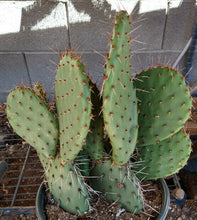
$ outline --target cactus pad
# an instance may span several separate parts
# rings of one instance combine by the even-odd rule
[[[105,127],[111,141],[112,146],[113,150],[113,159],[115,164],[122,165],[126,163],[129,159],[135,148],[137,137],[138,128],[137,115],[137,111],[136,92],[134,88],[131,76],[130,55],[130,36],[129,38],[130,30],[129,18],[126,12],[121,12],[116,18],[114,26],[113,39],[112,37],[109,56],[106,65],[106,72],[104,77],[103,96],[103,112]]]
[[[137,176],[141,179],[143,178],[148,179],[153,179],[162,178],[173,174],[177,172],[185,165],[188,159],[191,152],[191,143],[188,135],[182,130],[179,131],[179,132],[169,138],[166,139],[157,144],[153,145],[143,146],[141,149],[140,154],[137,159],[137,165],[133,168],[138,172]]]
[[[146,144],[147,145],[155,143],[171,136],[177,132],[181,129],[183,125],[189,117],[191,112],[192,103],[188,86],[187,86],[183,77],[179,73],[174,70],[167,68],[168,67],[162,68],[158,67],[158,68],[149,69],[137,75],[134,85],[137,89],[137,96],[139,100],[139,106],[140,112],[138,117],[139,119],[139,134],[138,139],[141,146]]]
[[[116,201],[122,205],[122,207],[132,212],[137,212],[142,209],[142,194],[139,187],[139,184],[136,177],[129,171],[126,166],[121,166],[121,169],[116,166],[112,166],[111,161],[107,160],[102,163],[96,164],[91,173],[92,176],[97,176],[98,178],[96,179],[92,178],[90,179],[92,188],[103,193],[104,193],[106,199],[109,200]]]
[[[64,161],[70,161],[74,159],[77,155],[81,149],[87,135],[90,123],[91,117],[91,95],[89,87],[88,78],[86,74],[85,75],[84,65],[80,62],[78,58],[71,53],[70,54],[66,53],[62,58],[58,67],[57,72],[55,83],[55,91],[56,103],[58,115],[59,122],[60,142],[60,152],[63,159],[64,157]]]
[[[49,107],[47,105],[40,97],[35,95],[33,90],[26,88],[18,87],[9,93],[7,100],[7,115],[10,123],[16,133],[24,139],[31,145],[40,153],[42,153],[47,157],[54,157],[57,151],[56,147],[58,140],[58,123],[55,117],[54,118],[54,113],[50,111]]]
[[[40,154],[39,156],[42,163],[43,163],[46,174],[47,179],[49,188],[56,202],[64,209],[71,212],[72,213],[81,214],[89,210],[89,197],[88,192],[84,184],[83,178],[81,176],[80,172],[78,171],[76,166],[71,164],[72,163],[68,162],[64,164],[61,163],[61,158],[57,156],[54,160],[51,160],[47,161],[47,158]]]
[[[93,119],[91,120],[90,127],[90,131],[87,136],[86,145],[82,147],[85,150],[96,160],[101,159],[103,156],[104,147],[103,146],[103,140],[104,132],[103,125],[104,127],[102,111],[101,109],[102,105],[102,99],[100,96],[99,91],[95,84],[94,85],[91,81],[90,83],[91,91],[91,95],[92,109]]]

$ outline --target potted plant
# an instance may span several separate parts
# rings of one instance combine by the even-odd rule
[[[175,173],[185,165],[191,152],[191,143],[189,137],[183,129],[184,124],[190,116],[192,103],[188,87],[183,77],[177,71],[170,68],[159,66],[143,71],[134,78],[131,76],[130,53],[130,28],[129,17],[126,12],[122,11],[116,16],[109,54],[106,61],[103,87],[101,93],[87,76],[84,66],[73,52],[62,54],[55,81],[55,98],[57,113],[53,112],[50,108],[41,85],[37,83],[33,90],[25,87],[18,87],[12,90],[7,99],[7,115],[10,123],[16,132],[35,148],[45,171],[49,189],[54,198],[63,209],[73,213],[83,214],[90,209],[88,186],[83,175],[95,177],[89,179],[89,185],[95,190],[103,193],[107,200],[117,201],[127,210],[138,213],[143,207],[143,195],[140,184],[140,180],[147,179],[156,179],[165,177]],[[83,158],[91,158],[91,168],[82,166],[78,161],[79,156]],[[107,133],[108,140],[104,140]]]

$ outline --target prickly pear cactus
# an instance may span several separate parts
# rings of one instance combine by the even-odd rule
[[[166,67],[164,68],[159,67],[157,68],[152,68],[142,72],[136,77],[134,85],[137,89],[137,96],[139,100],[138,106],[140,110],[139,117],[139,134],[138,138],[139,142],[138,146],[153,144],[157,142],[161,141],[171,136],[180,130],[183,126],[190,116],[192,104],[189,89],[185,82],[184,78],[176,71]]]
[[[58,114],[59,126],[60,140],[61,156],[64,162],[75,160],[74,159],[80,151],[84,142],[85,142],[89,127],[91,118],[91,91],[90,93],[88,78],[85,72],[84,66],[74,54],[70,53],[63,56],[58,67],[57,72],[55,83],[55,91],[56,105]]]
[[[137,212],[143,208],[143,197],[137,177],[141,179],[155,179],[167,176],[175,173],[185,165],[191,151],[191,144],[189,138],[181,128],[190,116],[192,103],[188,88],[182,76],[176,71],[166,67],[151,68],[139,74],[135,80],[131,77],[130,54],[130,26],[129,17],[126,12],[120,12],[115,20],[109,55],[107,59],[102,94],[103,95],[99,100],[99,91],[90,80],[85,72],[84,66],[72,52],[61,56],[61,60],[58,66],[55,82],[55,98],[57,110],[57,116],[52,112],[47,104],[46,93],[38,82],[33,90],[23,87],[18,87],[10,92],[7,101],[7,113],[9,121],[15,131],[36,149],[45,170],[49,188],[54,198],[61,207],[73,213],[82,214],[90,209],[88,188],[83,177],[90,175],[89,182],[94,189],[103,193],[106,199],[119,202],[124,208],[132,212]],[[130,162],[130,158],[134,151],[137,158],[134,164]],[[61,145],[57,154],[57,144]],[[93,166],[89,166],[89,157],[91,162]],[[136,149],[137,137],[139,142]]]
[[[120,168],[116,166],[112,166],[111,160],[106,160],[100,163],[96,163],[94,168],[93,168],[91,172],[93,176],[97,176],[99,178],[95,179],[91,179],[91,184],[94,189],[103,193],[106,199],[113,201],[116,201],[122,205],[122,207],[132,212],[137,212],[142,209],[142,192],[140,191],[139,182],[138,182],[136,177],[132,174],[126,166],[121,166]]]
[[[133,169],[137,172],[137,176],[141,179],[153,179],[162,178],[173,174],[178,172],[183,166],[185,166],[191,152],[191,142],[188,135],[182,130],[170,137],[164,140],[159,143],[153,145],[143,146],[140,151],[140,155],[138,156],[136,165]]]
[[[130,29],[129,18],[126,12],[122,12],[116,17],[114,26],[113,37],[111,41],[110,51],[108,59],[107,58],[105,77],[104,75],[103,98],[103,111],[105,128],[108,134],[112,144],[113,152],[112,156],[115,164],[120,165],[127,163],[129,159],[135,148],[137,138],[138,128],[138,118],[137,109],[136,92],[134,88],[131,76],[130,57]]]
[[[30,89],[22,87],[18,87],[11,91],[8,96],[7,101],[7,116],[11,125],[17,134],[27,141],[31,145],[40,153],[44,154],[47,157],[51,158],[56,155],[57,147],[56,147],[58,140],[58,124],[57,120],[54,116],[54,114],[43,100],[39,96],[35,95],[34,91]]]

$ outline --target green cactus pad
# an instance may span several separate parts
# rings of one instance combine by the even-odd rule
[[[64,209],[72,213],[81,214],[86,213],[89,209],[89,197],[88,192],[85,185],[80,173],[75,165],[73,165],[69,162],[68,162],[64,164],[61,163],[62,161],[60,157],[57,157],[53,160],[49,160],[47,163],[46,157],[45,159],[43,155],[39,155],[41,162],[43,163],[46,174],[47,179],[49,188],[56,202]]]
[[[55,83],[55,92],[57,111],[58,112],[60,139],[60,152],[62,157],[66,161],[70,161],[74,159],[77,155],[81,149],[87,135],[90,123],[91,117],[91,93],[89,87],[88,78],[85,73],[84,66],[77,57],[76,57],[72,53],[63,55],[58,68]]]
[[[134,85],[138,90],[137,92],[137,96],[139,100],[139,106],[140,112],[138,117],[139,119],[139,145],[146,145],[155,143],[171,136],[180,130],[189,117],[191,112],[192,102],[190,95],[189,89],[185,82],[183,78],[179,73],[174,70],[167,68],[168,67],[163,68],[157,67],[159,68],[153,68],[143,72],[136,76],[136,79]]]
[[[135,89],[133,88],[133,84],[131,76],[130,55],[130,39],[129,35],[130,31],[129,16],[124,12],[122,12],[116,17],[114,30],[108,60],[106,64],[106,72],[104,77],[103,96],[103,112],[105,127],[111,141],[112,146],[113,150],[113,159],[115,164],[122,165],[126,163],[129,159],[135,148],[136,144],[138,129],[138,125],[136,93]]]
[[[27,88],[19,87],[10,92],[7,99],[7,116],[11,125],[16,133],[20,136],[36,149],[39,153],[43,153],[46,157],[55,157],[57,149],[56,147],[58,140],[58,123],[55,117],[53,111],[52,113],[46,103],[42,101],[40,97],[35,95],[33,91]]]
[[[153,145],[143,146],[140,151],[140,155],[138,156],[136,165],[133,169],[138,172],[137,175],[140,179],[153,179],[162,178],[173,174],[179,171],[186,163],[188,159],[191,152],[191,143],[188,135],[182,130],[179,131],[179,132],[169,138],[166,139],[157,144]]]
[[[91,91],[91,101],[93,106],[92,109],[93,119],[91,120],[90,127],[90,131],[87,136],[86,141],[86,145],[82,147],[85,150],[95,159],[93,160],[98,160],[102,158],[104,149],[103,144],[104,129],[102,128],[104,127],[102,111],[101,109],[102,105],[102,99],[101,99],[99,91],[96,85],[91,82],[90,81]]]
[[[137,212],[142,209],[142,195],[137,178],[133,175],[132,174],[126,166],[121,166],[121,168],[117,168],[119,167],[111,165],[111,160],[107,160],[102,163],[97,163],[91,172],[91,176],[96,176],[99,178],[92,178],[90,179],[92,188],[103,193],[106,199],[112,201],[116,201],[122,205],[122,207],[132,212]]]

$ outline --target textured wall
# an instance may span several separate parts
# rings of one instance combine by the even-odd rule
[[[0,1],[0,98],[0,102],[5,102],[9,90],[22,82],[30,85],[39,80],[46,88],[51,101],[53,97],[53,82],[55,75],[55,71],[59,58],[59,53],[67,49],[72,49],[76,52],[81,55],[87,70],[95,82],[96,80],[101,88],[102,81],[103,67],[105,61],[105,56],[108,51],[110,34],[113,26],[112,22],[116,12],[121,9],[125,9],[132,14],[132,30],[131,35],[133,40],[132,44],[133,56],[131,61],[133,66],[133,73],[138,72],[143,68],[147,68],[150,65],[163,64],[167,63],[172,65],[183,48],[191,36],[193,27],[196,17],[197,4],[195,0],[140,0],[66,0],[62,1],[50,0],[42,0],[38,1]],[[184,58],[179,65],[179,70],[184,71]],[[192,82],[195,82],[195,73],[194,77],[190,77]]]

